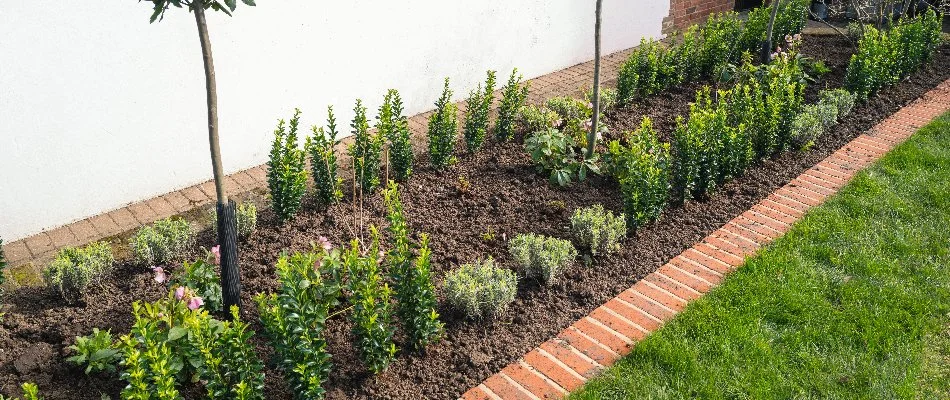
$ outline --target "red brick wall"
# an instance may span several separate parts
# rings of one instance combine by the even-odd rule
[[[704,22],[709,14],[717,12],[721,12],[733,10],[735,6],[735,0],[670,0],[670,14],[663,22],[663,29],[664,33],[685,28],[691,25]]]

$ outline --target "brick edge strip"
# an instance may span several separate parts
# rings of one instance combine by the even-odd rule
[[[683,310],[689,302],[698,298],[719,284],[725,275],[739,267],[760,249],[785,233],[813,207],[818,206],[843,187],[859,172],[905,141],[920,128],[950,109],[950,80],[947,80],[856,138],[761,201],[632,286],[571,325],[554,338],[542,344],[518,360],[462,395],[459,400],[494,399],[558,399],[579,388],[587,381],[631,351],[634,345]]]

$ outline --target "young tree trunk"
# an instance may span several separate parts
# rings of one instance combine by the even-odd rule
[[[765,40],[762,42],[762,46],[760,52],[760,60],[764,65],[770,61],[771,55],[774,49],[774,45],[772,41],[774,25],[781,0],[772,0],[772,10],[769,21]]]
[[[601,51],[601,28],[602,0],[596,0],[595,23],[595,36],[594,77],[592,107],[593,111],[591,127],[588,137],[587,156],[593,156],[596,143],[596,134],[598,130],[600,111],[600,73]]]
[[[238,258],[236,240],[236,220],[234,210],[234,203],[229,201],[222,182],[224,177],[220,153],[218,129],[216,83],[210,40],[206,21],[203,1],[195,1],[192,6],[198,30],[206,81],[208,124],[209,140],[215,186],[217,198],[217,212],[218,220],[217,227],[221,258],[221,279],[224,310],[226,314],[232,305],[240,306],[240,277],[238,267]]]

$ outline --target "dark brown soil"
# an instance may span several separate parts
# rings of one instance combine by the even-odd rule
[[[668,209],[659,221],[626,240],[622,251],[588,266],[578,261],[552,288],[527,280],[521,281],[518,298],[505,314],[493,320],[469,322],[445,308],[439,309],[446,324],[445,339],[429,347],[424,355],[402,352],[387,372],[375,377],[367,374],[354,353],[347,319],[340,315],[329,322],[329,342],[335,368],[327,387],[330,399],[451,399],[482,381],[658,267],[887,116],[950,77],[950,46],[941,47],[933,63],[898,85],[887,89],[856,110],[805,153],[788,153],[754,166],[741,178],[726,185],[708,200]],[[494,144],[475,156],[462,156],[459,163],[446,173],[431,172],[420,159],[417,174],[400,188],[412,230],[431,234],[437,286],[445,272],[460,264],[490,255],[503,265],[511,265],[506,249],[506,239],[527,231],[567,238],[569,213],[576,208],[600,203],[617,212],[621,208],[615,184],[606,179],[595,179],[564,189],[552,188],[536,171],[519,143]],[[94,327],[109,328],[117,335],[127,331],[131,323],[130,302],[155,300],[165,292],[145,267],[121,264],[112,278],[88,296],[84,307],[68,307],[44,288],[22,288],[6,295],[2,304],[6,313],[0,326],[0,393],[13,394],[21,381],[36,381],[46,399],[99,399],[102,393],[116,397],[123,385],[116,376],[87,376],[64,360],[74,336],[88,334]],[[276,226],[269,211],[262,212],[260,228],[241,247],[245,316],[260,331],[251,296],[276,288],[274,263],[280,251],[305,251],[320,234],[338,244],[353,238],[359,226],[384,225],[380,195],[367,200],[359,223],[353,204],[342,204],[323,211],[311,207],[285,226]],[[675,116],[685,114],[699,84],[669,91],[612,113],[607,120],[614,133],[637,127],[643,114],[653,118],[662,135],[670,132]],[[812,100],[820,87],[840,87],[851,50],[846,40],[831,36],[807,36],[803,52],[824,61],[834,71],[808,89]],[[267,399],[290,399],[279,371],[268,367],[266,385]],[[262,336],[254,339],[262,358],[268,360],[271,354]],[[205,231],[198,242],[211,246],[211,234]],[[462,177],[471,185],[460,191]],[[494,241],[482,237],[488,232],[495,233]],[[199,393],[197,388],[184,388],[187,394]]]

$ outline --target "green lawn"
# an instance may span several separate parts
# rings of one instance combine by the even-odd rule
[[[779,399],[802,398],[829,399],[888,399],[897,398],[950,399],[950,186],[950,114],[945,114],[868,170],[858,175],[842,192],[808,214],[792,230],[731,275],[716,290],[691,304],[686,311],[635,347],[633,352],[573,395],[570,399],[717,399],[724,398]]]

